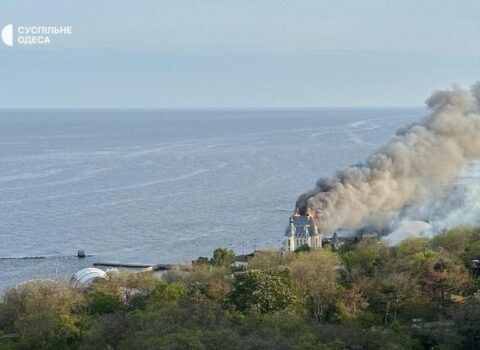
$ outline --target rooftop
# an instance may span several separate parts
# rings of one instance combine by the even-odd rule
[[[295,214],[290,217],[289,222],[286,229],[285,234],[287,236],[295,235],[296,236],[305,236],[309,235],[312,236],[317,235],[318,231],[316,226],[311,215],[301,215]]]

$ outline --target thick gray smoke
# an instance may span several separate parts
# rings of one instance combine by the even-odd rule
[[[451,90],[435,92],[426,102],[430,111],[428,116],[419,122],[399,130],[390,142],[370,157],[364,164],[353,166],[337,173],[336,177],[320,179],[315,188],[301,195],[297,202],[297,209],[301,214],[308,209],[313,211],[317,225],[324,231],[331,232],[339,228],[354,228],[365,225],[381,229],[388,227],[390,222],[407,206],[417,206],[442,197],[457,175],[473,160],[480,158],[480,81],[468,91],[455,87]]]

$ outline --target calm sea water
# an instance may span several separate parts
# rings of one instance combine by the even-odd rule
[[[236,253],[249,252],[256,248],[280,247],[285,226],[298,194],[312,187],[319,177],[333,174],[335,170],[361,161],[389,139],[396,129],[422,116],[425,112],[421,109],[334,109],[328,110],[215,111],[54,110],[0,111],[0,290],[30,278],[51,277],[70,277],[75,271],[96,261],[116,261],[132,263],[167,263],[187,261],[198,256],[209,256],[214,248],[222,246],[234,249]],[[83,249],[94,256],[81,260],[75,258],[77,249]],[[44,255],[42,260],[9,259]]]

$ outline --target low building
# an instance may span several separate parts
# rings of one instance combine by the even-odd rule
[[[254,257],[254,253],[249,253],[251,254],[244,254],[236,256],[235,261],[234,263],[235,267],[245,267],[247,266],[249,261]]]
[[[295,212],[289,219],[289,223],[286,228],[285,233],[285,238],[283,247],[284,251],[294,251],[301,246],[306,245],[313,249],[322,247],[322,235],[315,223],[311,214],[307,213],[305,215],[301,215]]]
[[[323,238],[322,243],[322,245],[328,245],[332,248],[330,249],[335,252],[339,250],[346,242],[346,237],[341,237],[337,234],[336,230],[333,235],[331,237]]]

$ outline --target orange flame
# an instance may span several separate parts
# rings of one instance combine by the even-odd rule
[[[307,210],[306,215],[312,218],[312,219],[315,218],[315,215],[312,209],[311,208],[307,208]]]

